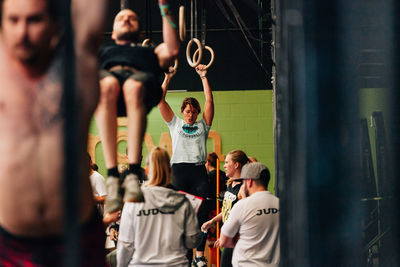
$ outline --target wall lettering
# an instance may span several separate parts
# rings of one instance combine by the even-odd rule
[[[221,162],[225,160],[225,155],[222,155],[221,148],[221,137],[219,133],[213,130],[210,130],[208,139],[213,141],[213,150],[218,156]],[[91,134],[89,134],[88,139],[88,151],[92,158],[94,162],[96,162],[95,155],[96,146],[101,143],[100,136]],[[162,132],[158,145],[158,146],[166,149],[172,156],[172,141],[169,132]],[[148,152],[156,146],[152,137],[150,133],[145,133],[144,140],[144,144]],[[121,142],[127,140],[127,130],[118,130],[117,135],[117,144]],[[121,153],[117,152],[117,160],[119,164],[127,164],[126,155]],[[122,117],[117,120],[118,126],[127,126],[127,122],[126,117]]]

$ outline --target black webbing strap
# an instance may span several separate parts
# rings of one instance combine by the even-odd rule
[[[248,28],[243,20],[239,14],[239,13],[236,8],[233,4],[231,0],[225,0],[226,5],[230,8],[243,35],[249,47],[258,63],[268,79],[272,76],[271,75],[270,71],[266,69],[263,63],[260,58],[257,54],[252,45],[249,39],[249,37],[252,39],[256,39]]]
[[[263,25],[263,16],[262,12],[259,12],[259,34],[260,54],[260,58],[261,62],[264,62],[264,52],[263,54],[264,48]],[[263,4],[262,0],[258,0],[259,7],[262,11],[263,7]]]
[[[201,39],[202,48],[206,47],[205,46],[206,38],[206,11],[205,0],[201,0],[201,34]]]
[[[194,18],[194,0],[191,0],[190,3],[190,22],[191,20],[190,27],[190,40],[191,40],[195,37],[194,34],[194,20],[193,22]]]
[[[194,32],[195,38],[199,39],[198,34],[198,11],[197,0],[194,0]]]
[[[151,5],[150,0],[146,0],[146,7],[145,5],[146,11],[146,23],[145,28],[146,38],[148,38],[152,41],[153,40],[152,35],[152,20]]]
[[[222,0],[215,0],[215,2],[217,6],[220,10],[223,15],[226,19],[231,25],[236,26],[236,25],[232,20],[230,17],[230,16],[223,3]]]
[[[130,0],[121,0],[120,3],[120,8],[121,10],[125,9],[130,8],[129,1]]]
[[[59,1],[60,12],[63,18],[63,28],[64,32],[62,50],[62,66],[63,73],[59,73],[62,75],[63,88],[62,101],[62,108],[64,120],[64,187],[64,216],[65,228],[64,233],[65,243],[64,266],[80,266],[80,251],[78,213],[79,207],[78,203],[79,191],[79,178],[78,171],[79,167],[78,158],[78,148],[79,148],[77,111],[76,100],[77,95],[76,90],[75,66],[74,40],[71,19],[71,0]]]

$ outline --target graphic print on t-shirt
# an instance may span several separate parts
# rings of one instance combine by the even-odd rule
[[[184,138],[196,138],[202,135],[203,133],[202,127],[198,127],[197,122],[195,124],[191,125],[184,123],[181,129],[178,130],[179,135],[183,137]]]
[[[222,211],[222,217],[223,215],[222,221],[224,222],[228,219],[231,208],[232,210],[233,203],[236,199],[237,201],[237,195],[234,194],[228,191],[226,191],[224,195]]]
[[[184,132],[188,134],[192,134],[194,133],[199,129],[197,125],[190,125],[184,124],[182,128]]]

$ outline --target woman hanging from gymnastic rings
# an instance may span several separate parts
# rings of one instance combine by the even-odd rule
[[[200,197],[204,200],[199,210],[198,215],[199,226],[208,219],[208,206],[204,203],[207,197],[209,189],[208,178],[205,165],[207,155],[206,144],[214,115],[214,105],[212,92],[206,76],[207,72],[204,65],[200,64],[196,67],[196,71],[202,81],[205,98],[204,110],[202,118],[197,122],[197,118],[201,110],[199,102],[194,97],[189,97],[184,99],[181,106],[182,119],[175,115],[175,114],[165,99],[169,82],[174,73],[167,74],[162,86],[163,92],[163,96],[158,106],[161,114],[169,129],[172,140],[172,156],[171,161],[173,173],[173,184],[175,188]]]

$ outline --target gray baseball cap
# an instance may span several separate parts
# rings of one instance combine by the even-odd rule
[[[261,163],[257,162],[246,163],[243,167],[242,166],[240,178],[239,178],[233,180],[252,179],[260,179],[261,172],[266,169],[267,169],[267,167]]]

